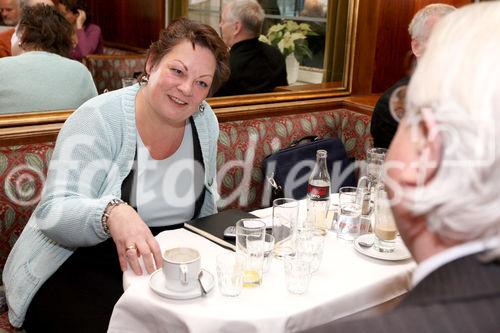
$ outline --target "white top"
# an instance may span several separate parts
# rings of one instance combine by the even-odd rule
[[[419,283],[427,276],[440,267],[459,258],[484,251],[500,247],[500,237],[495,237],[485,240],[478,240],[469,242],[452,247],[421,262],[415,270],[412,279],[412,286],[414,287]]]
[[[160,226],[171,225],[190,220],[193,216],[195,207],[196,198],[199,193],[195,193],[194,178],[194,173],[198,172],[203,178],[203,167],[194,160],[194,151],[191,124],[187,121],[181,145],[174,154],[163,160],[156,160],[152,158],[147,148],[144,144],[138,132],[137,135],[137,164],[138,170],[134,174],[131,199],[131,204],[137,207],[138,213],[148,226]]]

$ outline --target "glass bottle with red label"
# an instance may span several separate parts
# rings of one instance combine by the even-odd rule
[[[316,163],[308,181],[307,200],[307,213],[306,228],[320,228],[325,234],[330,228],[326,219],[330,202],[330,178],[327,166],[327,152],[324,150],[318,150],[316,153]]]

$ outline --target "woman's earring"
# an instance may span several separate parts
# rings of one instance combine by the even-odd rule
[[[139,80],[140,85],[144,85],[148,83],[149,78],[149,74],[145,74],[141,76],[140,81]]]
[[[205,106],[203,103],[199,105],[199,112],[204,112],[205,110]]]

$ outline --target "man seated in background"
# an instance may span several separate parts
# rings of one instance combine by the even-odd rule
[[[398,120],[394,118],[391,114],[389,106],[389,100],[394,91],[399,88],[408,84],[410,77],[406,76],[397,82],[387,90],[384,93],[379,99],[376,104],[372,115],[370,132],[373,138],[375,147],[384,148],[388,148],[396,132],[398,125]],[[408,28],[411,39],[411,49],[417,60],[421,57],[425,49],[426,44],[434,25],[445,15],[456,9],[452,6],[438,3],[429,5],[418,11],[414,16]]]
[[[14,26],[18,23],[21,13],[23,7],[28,6],[32,6],[39,3],[46,4],[52,6],[55,4],[50,0],[0,0],[0,10],[2,18],[4,23],[10,26]],[[0,57],[11,56],[11,40],[13,33],[14,35],[15,28],[10,28],[0,32]]]
[[[220,24],[222,38],[230,49],[230,59],[231,75],[228,81],[216,92],[214,96],[223,96],[271,92],[276,86],[288,86],[285,59],[277,48],[258,41],[264,19],[264,12],[259,3],[253,0],[234,0],[227,3],[223,8]]]
[[[384,314],[350,321],[332,322],[310,330],[314,332],[421,333],[500,332],[500,212],[498,208],[500,168],[500,87],[500,40],[496,33],[500,19],[500,1],[468,5],[449,14],[438,23],[429,40],[425,53],[418,63],[407,90],[407,109],[388,152],[385,167],[388,176],[385,180],[399,232],[418,265],[412,276],[412,289],[394,309]]]
[[[0,11],[1,21],[3,25],[8,26],[15,26],[19,20],[20,14],[20,7],[19,0],[0,0]]]

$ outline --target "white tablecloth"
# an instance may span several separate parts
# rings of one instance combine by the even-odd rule
[[[269,272],[264,274],[263,283],[259,288],[244,289],[238,297],[225,297],[220,295],[217,284],[206,297],[189,300],[173,300],[160,297],[148,287],[149,275],[137,276],[130,270],[124,273],[124,287],[126,291],[115,306],[109,326],[109,332],[280,332],[290,332],[311,327],[356,313],[383,303],[403,294],[409,289],[411,273],[416,265],[412,260],[397,262],[383,261],[367,257],[357,252],[351,244],[336,240],[335,234],[331,233],[326,238],[323,260],[320,269],[313,275],[308,292],[303,295],[294,295],[287,292],[285,284],[282,262],[274,259]],[[181,229],[161,233],[157,237],[162,250],[179,245],[189,246],[198,249],[202,255],[202,266],[216,276],[215,263],[216,255],[225,250],[214,243],[187,230]],[[257,213],[261,216],[267,214],[269,209]]]

